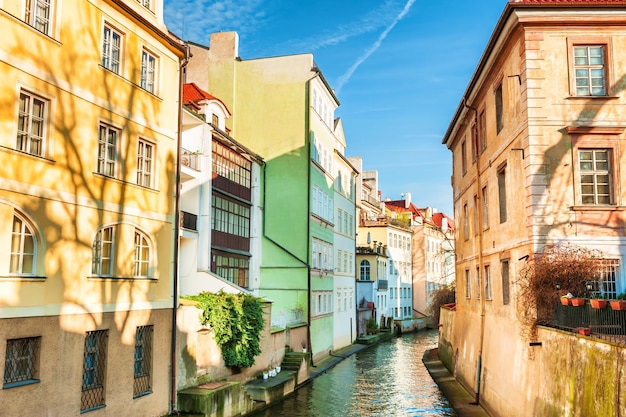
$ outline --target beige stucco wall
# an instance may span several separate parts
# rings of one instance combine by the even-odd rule
[[[607,347],[582,341],[575,336],[556,336],[540,331],[535,340],[543,343],[542,347],[529,347],[530,340],[521,336],[516,310],[518,306],[516,282],[528,256],[540,251],[544,244],[561,241],[601,250],[607,257],[622,259],[625,252],[624,215],[624,137],[623,88],[625,34],[607,21],[623,26],[626,19],[620,11],[565,14],[557,8],[521,12],[499,26],[504,38],[493,44],[494,54],[487,56],[462,109],[462,117],[455,121],[447,145],[453,153],[453,179],[456,228],[455,242],[456,250],[457,303],[453,328],[444,333],[456,362],[456,377],[471,390],[475,390],[478,359],[482,359],[480,402],[496,416],[613,415],[602,406],[595,405],[598,414],[592,411],[590,387],[604,387],[608,382],[596,374],[589,385],[582,378],[588,371],[575,371],[576,363],[587,364],[600,358],[611,366],[621,363],[620,354],[606,353]],[[577,199],[575,147],[577,140],[587,140],[590,146],[605,147],[611,140],[615,147],[615,206],[584,208]],[[571,97],[569,85],[568,55],[573,38],[590,42],[608,39],[610,84],[609,98],[592,99]],[[471,153],[472,126],[484,110],[486,146],[473,163]],[[507,218],[504,223],[499,220],[498,172],[505,171]],[[504,129],[497,133],[494,91],[501,81],[503,88]],[[509,261],[510,304],[504,303],[501,266],[504,259]],[[567,133],[566,127],[593,126],[601,129],[592,134]],[[493,297],[485,301],[485,266],[489,266]],[[482,187],[488,191],[488,217],[482,216]],[[462,170],[462,141],[466,143],[467,173]],[[471,293],[466,290],[465,270],[470,273]],[[618,277],[618,286],[624,286],[623,265]],[[480,299],[476,296],[479,285],[483,286]],[[464,233],[466,220],[469,225],[469,234]],[[480,197],[477,206],[473,196]]]
[[[621,370],[626,357],[626,349],[618,346],[568,332],[539,327],[537,338],[541,345],[533,346],[514,342],[513,335],[501,326],[499,332],[490,332],[486,338],[480,395],[481,403],[494,417],[521,417],[525,416],[544,417],[581,417],[585,416],[612,417],[626,413],[626,374]],[[441,311],[441,324],[439,335],[439,355],[443,363],[470,392],[474,393],[476,362],[467,362],[467,352],[477,347],[467,343],[467,335],[459,334],[459,328],[464,324],[458,321],[462,315],[443,307]],[[497,389],[497,385],[504,385],[506,389]]]
[[[41,416],[80,416],[85,336],[86,331],[108,329],[108,338],[106,360],[105,400],[106,407],[88,413],[94,416],[162,416],[169,411],[169,367],[162,365],[169,363],[171,347],[171,310],[143,311],[105,313],[94,322],[95,317],[89,314],[28,318],[0,319],[0,335],[9,339],[25,337],[41,336],[41,350],[39,360],[39,383],[0,390],[1,415],[34,417]],[[133,399],[133,388],[135,337],[136,327],[153,324],[152,393]],[[3,344],[0,350],[0,363],[4,365],[6,351]]]
[[[224,380],[246,382],[259,376],[263,371],[280,365],[285,353],[286,339],[288,330],[272,331],[270,322],[271,312],[271,303],[263,303],[265,326],[262,332],[260,342],[261,354],[255,357],[255,362],[252,367],[240,370],[236,370],[225,366],[221,350],[215,341],[210,327],[201,325],[199,318],[201,310],[195,307],[192,302],[184,300],[177,310],[177,390],[179,390],[206,382]]]

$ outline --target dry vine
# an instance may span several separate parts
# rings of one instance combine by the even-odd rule
[[[534,256],[520,273],[518,284],[517,312],[521,325],[521,336],[528,340],[534,340],[536,336],[536,325],[549,323],[554,317],[555,306],[559,301],[559,297],[568,293],[578,297],[583,297],[587,295],[586,282],[594,279],[598,266],[597,262],[601,257],[601,252],[587,248],[568,245],[557,245],[544,248],[543,252]]]

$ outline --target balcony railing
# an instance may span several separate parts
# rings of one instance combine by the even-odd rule
[[[181,160],[182,165],[188,167],[197,171],[200,171],[200,154],[184,149],[182,149]]]
[[[583,334],[596,338],[621,345],[626,346],[626,310],[614,310],[608,302],[604,308],[592,308],[590,299],[585,299],[583,306],[578,306],[557,304],[555,309],[554,318],[547,323],[542,323],[547,326]]]
[[[181,227],[185,229],[197,231],[197,215],[183,211],[181,211]]]

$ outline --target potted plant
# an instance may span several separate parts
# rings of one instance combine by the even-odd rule
[[[610,300],[610,303],[612,310],[626,310],[626,293],[622,293],[618,295],[616,300]]]
[[[590,336],[591,332],[591,329],[588,327],[579,327],[578,329],[578,333],[585,336]]]
[[[566,295],[564,295],[560,297],[561,304],[565,306],[570,305],[571,305],[571,298],[573,298],[573,296],[569,293]]]
[[[608,301],[606,295],[602,293],[595,293],[590,300],[591,307],[597,309],[603,309],[607,307]]]

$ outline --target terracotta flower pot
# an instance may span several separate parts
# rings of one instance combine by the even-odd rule
[[[604,299],[591,299],[590,302],[592,308],[599,309],[603,309],[607,306],[608,302],[608,300]]]
[[[578,328],[578,330],[579,334],[587,336],[590,336],[591,331],[590,328],[586,327],[580,327],[582,328]]]
[[[585,302],[585,299],[583,298],[571,298],[571,305],[574,306],[584,306]]]
[[[567,297],[560,297],[561,304],[565,306],[572,304],[570,302],[571,299]]]
[[[612,309],[615,310],[626,310],[626,300],[611,300],[610,303]]]

